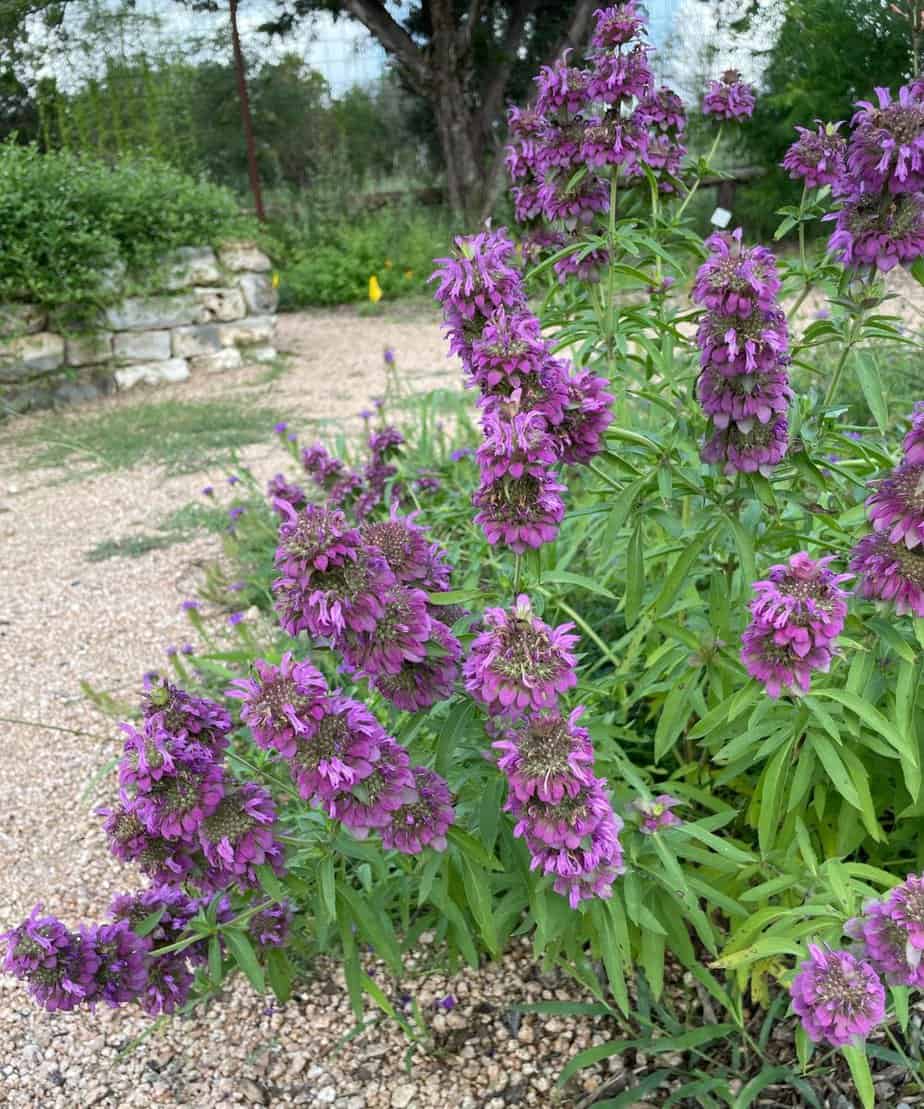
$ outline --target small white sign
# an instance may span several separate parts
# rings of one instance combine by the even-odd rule
[[[719,228],[726,228],[732,218],[732,212],[722,207],[717,207],[711,215],[710,220],[711,224]]]

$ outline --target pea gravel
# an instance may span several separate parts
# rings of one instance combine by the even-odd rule
[[[632,1083],[619,1057],[560,1092],[554,1086],[560,1068],[575,1051],[606,1039],[611,1031],[597,1020],[517,1014],[515,1004],[583,996],[557,974],[540,975],[526,945],[515,947],[501,962],[447,977],[424,967],[438,965],[438,952],[423,942],[417,964],[394,994],[414,996],[429,1021],[428,1043],[405,1065],[407,1042],[395,1028],[380,1023],[344,1043],[353,1026],[341,973],[324,963],[296,997],[280,1009],[239,981],[204,1012],[156,1025],[130,1009],[49,1015],[33,1006],[19,982],[0,976],[0,1104],[11,1107],[169,1106],[300,1105],[366,1109],[471,1109],[588,1104],[600,1084],[614,1091]],[[165,646],[191,637],[179,603],[193,593],[204,563],[217,553],[217,539],[211,535],[136,558],[89,562],[84,555],[96,544],[149,530],[178,505],[194,500],[204,484],[222,485],[223,471],[167,478],[157,469],[77,475],[25,469],[20,431],[37,425],[29,417],[0,427],[0,854],[0,931],[13,926],[40,900],[69,924],[101,917],[113,893],[134,887],[138,877],[111,858],[92,808],[112,795],[111,775],[88,797],[90,782],[119,748],[117,727],[84,698],[82,680],[116,699],[135,701],[143,672],[163,664]],[[158,390],[158,399],[256,398],[290,414],[294,426],[315,418],[349,418],[385,387],[381,348],[394,347],[403,375],[416,388],[458,385],[459,366],[447,360],[437,319],[428,306],[371,318],[353,310],[282,317],[278,345],[290,354],[286,371],[268,383],[265,367],[253,367]],[[247,448],[242,457],[262,479],[275,472],[286,459],[268,433],[267,443]],[[93,404],[88,411],[143,403],[154,394],[138,391]],[[436,1003],[451,995],[457,1003],[447,1013]]]

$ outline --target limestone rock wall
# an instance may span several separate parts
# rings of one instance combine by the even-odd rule
[[[209,247],[180,247],[163,260],[154,277],[157,293],[124,296],[101,311],[91,331],[65,331],[40,306],[24,303],[0,304],[0,418],[11,413],[66,404],[138,385],[183,381],[195,372],[219,372],[240,367],[245,361],[268,362],[277,357],[273,344],[278,296],[273,282],[271,260],[251,243],[228,243],[216,251]],[[115,272],[106,277],[116,292],[125,291],[125,273]]]

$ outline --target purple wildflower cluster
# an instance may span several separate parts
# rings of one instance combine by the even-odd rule
[[[374,833],[380,835],[384,847],[417,854],[427,845],[441,851],[446,845],[446,832],[454,818],[451,795],[445,781],[427,768],[411,766],[409,752],[391,737],[362,703],[330,690],[320,672],[309,662],[296,662],[288,652],[277,666],[258,659],[253,678],[237,680],[229,693],[241,701],[241,716],[257,745],[273,752],[287,765],[301,799],[316,805],[360,839]]]
[[[904,439],[902,460],[890,474],[874,482],[874,491],[867,500],[868,516],[874,530],[858,542],[849,567],[859,575],[858,593],[864,597],[894,605],[897,614],[924,617],[924,403],[915,404],[911,427]]]
[[[839,202],[838,209],[823,218],[836,222],[828,246],[847,266],[875,268],[886,273],[897,265],[908,265],[924,253],[924,84],[916,80],[900,88],[896,100],[887,88],[876,88],[876,101],[859,101],[851,123],[852,131],[844,149],[836,134],[836,125],[821,129],[813,139],[803,132],[782,163],[795,176],[803,176],[807,185],[830,184]]]
[[[507,149],[507,170],[514,183],[515,219],[528,227],[531,246],[557,250],[577,241],[576,232],[608,210],[610,198],[609,177],[616,172],[627,182],[643,179],[646,170],[655,174],[663,191],[673,191],[686,148],[683,144],[686,116],[682,101],[670,88],[656,86],[649,62],[650,47],[644,42],[645,20],[633,0],[597,11],[587,68],[573,67],[568,52],[555,64],[543,67],[536,79],[538,89],[535,107],[509,110],[510,143]],[[593,280],[609,260],[605,249],[583,249],[565,255],[554,267],[561,281],[572,275]],[[560,228],[551,232],[541,226],[541,219]]]
[[[436,299],[442,303],[451,352],[461,356],[468,385],[479,389],[483,441],[477,452],[481,480],[473,498],[478,521],[491,544],[503,543],[518,553],[554,540],[564,513],[564,485],[557,479],[557,464],[585,464],[603,448],[603,433],[611,421],[611,396],[606,390],[607,382],[585,370],[575,371],[552,355],[549,343],[541,337],[540,323],[528,307],[520,273],[512,264],[515,246],[503,229],[457,240],[455,256],[439,259],[432,280],[437,281]]]
[[[756,102],[755,89],[741,79],[741,74],[735,69],[729,69],[723,73],[720,79],[710,81],[704,96],[702,108],[704,115],[713,117],[722,121],[742,121],[752,116]]]
[[[788,563],[771,566],[766,579],[754,583],[755,599],[750,603],[751,622],[743,634],[741,658],[749,674],[763,683],[769,696],[776,699],[784,689],[805,692],[809,691],[812,672],[818,670],[825,672],[829,669],[835,639],[842,631],[847,612],[846,593],[840,585],[853,575],[835,573],[827,567],[833,555],[814,560],[804,551],[791,556]]]
[[[573,909],[582,899],[611,896],[613,879],[624,869],[619,833],[623,823],[613,810],[604,781],[593,774],[594,753],[587,730],[578,724],[583,706],[564,716],[558,697],[576,684],[576,637],[567,623],[553,629],[534,614],[528,597],[520,595],[511,611],[493,607],[485,611],[484,628],[474,641],[463,669],[467,691],[491,714],[499,767],[507,778],[509,789],[505,810],[514,815],[514,836],[523,837],[530,852],[532,868],[553,877],[553,890],[567,897]]]
[[[857,942],[857,951],[831,950],[809,945],[810,959],[801,965],[791,987],[793,1008],[811,1039],[840,1046],[862,1040],[885,1018],[885,980],[889,985],[924,989],[924,876],[910,875],[880,899],[874,899],[864,904],[862,915],[846,922],[844,932]]]
[[[785,317],[777,303],[780,285],[775,256],[763,246],[743,247],[740,228],[731,233],[716,232],[705,242],[711,254],[698,270],[691,297],[705,308],[697,333],[701,370],[697,385],[697,397],[713,428],[703,448],[703,461],[722,465],[726,473],[758,471],[766,475],[785,457],[788,447],[788,408],[792,393],[786,368],[788,361],[788,331]]]
[[[310,504],[299,513],[285,500],[274,505],[282,516],[276,560],[281,575],[273,584],[281,626],[293,637],[303,631],[341,651],[347,669],[365,679],[396,706],[410,711],[427,708],[451,695],[462,651],[458,641],[441,619],[442,611],[429,603],[428,593],[448,591],[451,569],[444,552],[410,516],[402,516],[393,509],[388,519],[351,527],[342,511]]]

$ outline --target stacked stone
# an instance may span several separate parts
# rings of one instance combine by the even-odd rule
[[[192,371],[218,372],[238,368],[246,360],[264,362],[277,356],[272,344],[278,295],[272,279],[270,259],[251,243],[227,243],[216,251],[209,247],[180,247],[164,259],[155,276],[157,294],[124,297],[100,312],[99,329],[80,333],[55,332],[46,312],[37,306],[23,303],[0,304],[0,400],[4,407],[23,410],[76,401],[143,383],[151,385],[186,380]],[[123,286],[125,272],[116,270],[107,275],[114,293]]]

